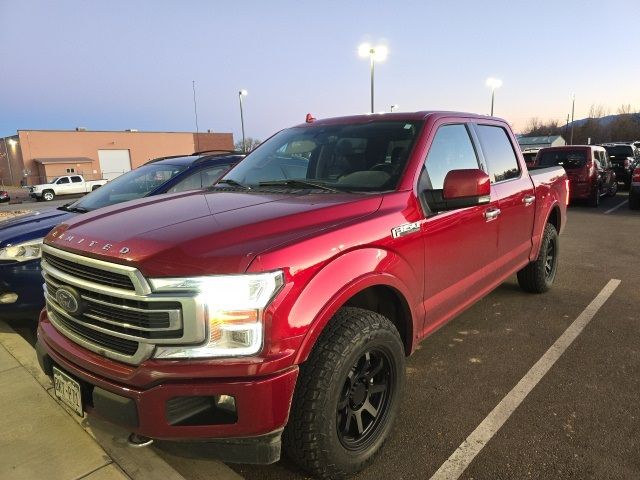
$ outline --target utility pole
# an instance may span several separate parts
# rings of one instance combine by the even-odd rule
[[[197,108],[196,93],[195,86],[195,82],[193,79],[192,84],[193,92],[194,112],[195,116],[196,132],[196,151],[200,151],[199,144],[199,132],[198,119]]]
[[[572,103],[571,122],[570,145],[573,145],[574,124],[575,101],[575,94],[576,93],[572,94]]]

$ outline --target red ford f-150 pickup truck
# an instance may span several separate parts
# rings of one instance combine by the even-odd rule
[[[153,198],[99,210],[57,227],[44,241],[42,260],[47,306],[39,322],[37,350],[42,369],[53,378],[57,395],[79,413],[94,413],[129,428],[135,443],[151,439],[211,440],[219,444],[219,456],[228,461],[270,463],[280,458],[281,445],[292,459],[312,474],[335,479],[366,467],[388,437],[399,408],[404,382],[405,359],[425,337],[488,293],[515,272],[523,290],[542,293],[551,287],[558,267],[559,235],[565,223],[568,195],[566,174],[560,166],[528,172],[508,123],[496,118],[453,112],[420,112],[344,117],[311,122],[283,130],[266,141],[208,191]]]

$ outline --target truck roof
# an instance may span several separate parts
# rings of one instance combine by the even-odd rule
[[[334,117],[315,120],[311,123],[302,123],[296,126],[327,125],[332,125],[348,123],[363,123],[392,120],[399,121],[413,121],[426,120],[427,118],[456,117],[461,117],[484,120],[490,119],[505,122],[505,120],[501,118],[467,112],[445,111],[437,111],[432,111],[403,112],[385,113],[379,113]]]

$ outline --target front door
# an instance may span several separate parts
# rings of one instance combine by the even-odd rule
[[[425,271],[424,304],[426,319],[423,335],[434,329],[469,305],[488,288],[494,277],[492,263],[497,255],[498,229],[500,219],[494,215],[498,205],[497,197],[492,190],[490,204],[442,212],[429,212],[422,229],[425,248]],[[442,189],[445,176],[451,170],[481,168],[467,125],[463,123],[443,124],[436,129],[419,183],[419,189]]]

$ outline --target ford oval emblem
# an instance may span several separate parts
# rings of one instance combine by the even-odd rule
[[[63,287],[59,287],[55,294],[55,298],[58,303],[67,313],[72,314],[78,312],[79,308],[79,299],[76,293],[67,289]]]

